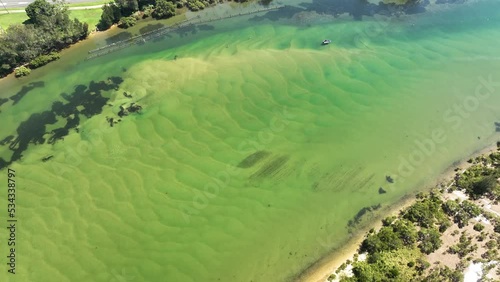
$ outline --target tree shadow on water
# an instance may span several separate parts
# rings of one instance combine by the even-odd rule
[[[165,26],[165,25],[159,23],[157,24],[149,24],[143,27],[139,30],[139,33],[142,35],[152,31],[154,31],[161,28]]]
[[[64,101],[57,101],[53,102],[51,109],[38,113],[33,114],[26,120],[21,122],[16,130],[16,135],[10,135],[3,138],[0,142],[0,146],[8,146],[13,153],[9,161],[0,158],[0,170],[6,167],[17,160],[21,159],[23,152],[27,150],[30,144],[37,145],[46,143],[53,144],[62,139],[69,134],[70,129],[77,128],[80,123],[81,114],[87,118],[101,113],[109,98],[104,96],[104,91],[116,90],[123,81],[122,77],[110,77],[106,81],[90,82],[88,86],[82,85],[78,85],[71,94],[62,93],[61,96]],[[54,124],[64,119],[66,122],[64,126],[47,132],[46,126]]]
[[[281,19],[288,19],[293,17],[294,15],[299,13],[305,11],[305,10],[298,7],[290,6],[283,6],[285,7],[279,9],[266,12],[264,15],[259,16],[257,15],[248,20],[256,22],[266,20],[277,21]]]
[[[192,35],[196,34],[198,31],[196,25],[192,24],[189,25],[180,27],[173,31],[181,37],[184,37],[189,35],[189,33]]]
[[[32,90],[36,88],[43,87],[44,87],[45,83],[42,81],[36,81],[38,82],[33,82],[27,85],[28,86],[23,86],[21,90],[14,95],[8,98],[13,101],[14,101],[13,104],[14,105],[18,103],[22,98]]]
[[[115,43],[132,38],[133,37],[132,33],[128,32],[121,32],[117,34],[106,39],[106,44],[111,44]]]
[[[210,31],[215,30],[215,27],[213,25],[203,24],[202,25],[198,25],[197,28],[201,31]]]
[[[372,16],[378,14],[388,16],[394,14],[395,11],[399,11],[408,14],[420,13],[425,11],[425,6],[429,4],[429,0],[420,1],[416,0],[408,0],[407,4],[400,5],[390,4],[385,4],[381,2],[377,4],[370,3],[366,0],[313,0],[312,2],[299,4],[300,7],[286,6],[277,10],[270,11],[261,16],[256,16],[249,20],[254,21],[261,21],[265,19],[275,21],[282,19],[292,18],[297,14],[301,12],[314,12],[321,14],[331,15],[335,17],[345,14],[352,16],[354,20],[362,20],[363,16]]]

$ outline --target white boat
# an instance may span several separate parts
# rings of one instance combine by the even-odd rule
[[[331,43],[331,40],[325,39],[324,41],[323,39],[322,45],[327,45]]]

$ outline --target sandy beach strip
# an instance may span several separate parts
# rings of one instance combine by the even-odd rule
[[[347,241],[345,245],[319,260],[304,271],[295,279],[295,281],[314,282],[322,282],[327,281],[327,279],[340,265],[348,260],[352,260],[354,256],[357,252],[360,245],[364,239],[367,232],[372,228],[379,229],[382,225],[381,219],[392,214],[396,214],[401,210],[413,204],[416,199],[413,195],[407,195],[394,204],[384,209],[383,216],[381,216],[370,225],[358,231]],[[435,187],[441,183],[447,183],[452,180],[456,173],[455,169],[459,167],[461,171],[473,165],[467,162],[470,158],[474,158],[492,153],[497,151],[497,145],[495,144],[477,151],[468,157],[460,161],[458,165],[454,164],[444,171],[432,185],[431,187]]]

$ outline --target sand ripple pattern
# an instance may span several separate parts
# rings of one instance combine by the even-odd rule
[[[459,131],[448,131],[445,144],[436,149],[437,158],[426,158],[401,186],[389,186],[384,176],[395,171],[399,162],[415,149],[415,140],[423,140],[437,127],[450,127],[441,117],[451,101],[459,101],[470,94],[478,83],[468,78],[487,73],[498,74],[499,60],[482,60],[477,65],[465,60],[473,49],[485,58],[500,56],[490,41],[500,34],[489,29],[448,33],[436,28],[429,31],[417,18],[415,25],[400,23],[394,29],[364,40],[361,45],[352,39],[356,32],[377,24],[373,22],[338,23],[306,28],[275,24],[252,25],[206,37],[183,47],[164,50],[163,42],[152,43],[142,51],[130,49],[125,52],[137,52],[137,61],[131,59],[123,75],[124,81],[112,95],[104,114],[93,117],[80,126],[80,134],[74,133],[53,146],[39,146],[29,151],[14,167],[19,173],[19,205],[24,227],[18,230],[21,243],[18,281],[285,281],[348,238],[347,222],[363,207],[394,202],[426,179],[430,179],[463,152],[485,144],[494,132],[477,124],[489,124],[500,119],[493,105],[500,103],[500,96],[493,96],[471,119],[463,120]],[[126,117],[111,129],[104,117],[116,115],[121,105],[132,101],[141,104],[143,112]],[[125,62],[118,60],[102,66],[88,66],[104,73],[122,67]],[[339,39],[336,45],[318,46],[318,38],[323,39],[325,33]],[[39,159],[48,154],[55,155],[51,161],[43,163]],[[477,144],[463,139],[464,132],[469,132]],[[47,89],[56,89],[55,83],[46,82]],[[388,193],[380,196],[378,190],[382,185]],[[132,95],[132,99],[122,96],[123,91]],[[22,110],[30,108],[21,102]]]

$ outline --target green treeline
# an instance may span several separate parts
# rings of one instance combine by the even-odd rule
[[[359,248],[359,253],[367,253],[367,261],[357,261],[355,255],[355,260],[352,264],[353,277],[341,277],[341,282],[388,281],[443,281],[458,282],[463,281],[463,270],[472,258],[470,255],[479,248],[472,242],[472,238],[463,230],[457,244],[450,246],[446,251],[451,254],[457,254],[461,260],[455,269],[444,266],[431,266],[425,256],[438,250],[443,244],[441,237],[446,230],[455,224],[460,229],[464,228],[474,218],[482,214],[490,221],[496,234],[488,235],[483,230],[485,226],[477,222],[472,229],[479,233],[476,240],[480,242],[492,238],[486,244],[487,251],[480,256],[486,262],[500,259],[497,249],[500,241],[500,218],[484,211],[472,201],[468,200],[443,200],[441,192],[459,190],[465,192],[472,200],[487,199],[496,204],[500,201],[500,186],[497,181],[500,177],[500,143],[498,143],[498,152],[468,160],[472,165],[462,173],[458,172],[449,187],[440,191],[434,190],[427,194],[419,193],[414,204],[400,212],[399,216],[391,216],[382,220],[383,227],[377,232],[373,229],[369,232]],[[343,264],[336,273],[348,266]],[[333,279],[336,275],[332,274],[329,280]]]
[[[152,17],[158,19],[162,19],[169,18],[176,15],[178,9],[186,8],[192,11],[196,11],[201,10],[211,5],[224,2],[224,0],[115,0],[103,6],[103,10],[100,21],[96,27],[100,30],[105,30],[109,28],[114,24],[118,24],[119,27],[126,28],[135,25],[136,21],[143,18]],[[249,0],[233,0],[236,2],[246,2]],[[272,1],[266,1],[267,3]]]
[[[59,58],[51,52],[60,50],[87,37],[88,33],[88,25],[79,21],[78,19],[70,20],[68,9],[64,2],[60,0],[55,1],[53,5],[45,0],[37,0],[26,7],[26,13],[29,18],[25,23],[12,25],[7,28],[5,32],[0,34],[0,77],[4,76],[12,72],[13,69],[19,66],[28,64],[35,68]],[[25,75],[29,73],[26,68],[16,73],[20,76]]]
[[[53,4],[43,0],[36,0],[25,9],[29,19],[22,24],[16,24],[9,26],[5,32],[0,32],[0,77],[5,76],[15,70],[16,77],[26,76],[30,74],[31,69],[37,68],[60,58],[57,52],[87,37],[89,32],[88,24],[81,22],[77,19],[71,20],[69,16],[70,12],[64,0],[54,0]],[[185,8],[195,11],[202,9],[208,6],[223,2],[225,0],[115,0],[103,6],[102,15],[97,27],[100,30],[105,30],[115,24],[122,28],[127,28],[136,24],[137,20],[149,17],[160,19],[172,17],[181,9]],[[246,2],[249,0],[232,0],[236,2]]]

